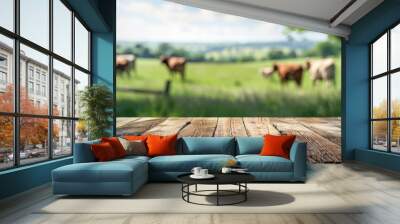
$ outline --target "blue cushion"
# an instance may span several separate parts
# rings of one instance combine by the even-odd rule
[[[104,162],[79,163],[67,165],[56,169],[52,171],[53,177],[53,181],[62,182],[128,182],[132,181],[132,177],[134,172],[147,172],[147,163],[140,160],[135,160],[133,159],[129,161],[125,160],[119,160]]]
[[[293,164],[291,160],[286,159],[282,157],[272,156],[249,155],[240,155],[236,156],[237,161],[238,159],[239,164],[242,168],[246,168],[251,172],[292,172],[293,170]]]
[[[190,172],[193,167],[201,167],[206,168],[214,172],[218,171],[226,164],[229,159],[236,159],[230,155],[218,155],[212,154],[214,155],[185,155],[163,156],[155,157],[149,160],[149,169],[151,172],[158,171],[167,172],[171,171],[176,172]]]
[[[91,141],[79,143],[76,143],[74,146],[73,161],[74,163],[78,163],[95,162],[96,160],[91,150],[91,145],[100,143],[100,140],[95,140]]]
[[[258,154],[260,153],[264,143],[264,141],[263,137],[236,137],[237,146],[236,147],[236,155],[253,154]]]
[[[235,143],[234,138],[230,137],[183,137],[179,143],[180,147],[178,147],[178,154],[194,155],[205,154],[218,154],[235,155]]]

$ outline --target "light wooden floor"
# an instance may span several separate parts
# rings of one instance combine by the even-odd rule
[[[34,212],[40,207],[53,200],[49,186],[45,186],[26,193],[5,201],[0,202],[0,223],[26,223],[31,224],[70,223],[77,223],[91,224],[95,223],[116,224],[184,224],[188,223],[197,224],[219,224],[223,223],[232,224],[289,223],[313,224],[314,223],[359,223],[400,224],[400,175],[373,168],[360,164],[349,163],[347,164],[313,164],[310,169],[308,182],[319,184],[338,195],[346,201],[361,201],[366,204],[361,213],[353,214],[232,214],[128,214],[35,214]]]
[[[150,117],[131,117],[125,118],[121,117],[117,119],[117,135],[130,134],[162,134],[164,135],[178,133],[179,137],[190,136],[205,136],[209,137],[218,136],[261,136],[268,133],[276,135],[283,134],[295,134],[298,140],[307,142],[308,147],[308,161],[312,163],[337,163],[341,162],[341,120],[339,117],[329,118],[290,118],[268,117],[208,117],[204,118],[198,117],[170,117],[166,118]]]

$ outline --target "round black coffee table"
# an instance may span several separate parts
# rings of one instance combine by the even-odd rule
[[[221,174],[223,173],[212,174],[216,176],[211,179],[194,179],[190,177],[191,173],[188,174],[184,174],[177,177],[177,180],[182,183],[182,199],[189,203],[201,205],[215,205],[219,206],[228,205],[232,205],[244,202],[247,200],[247,194],[249,190],[246,184],[255,180],[254,176],[250,174],[237,173]],[[216,197],[216,204],[207,204],[197,203],[190,200],[190,196]],[[221,197],[231,197],[234,196],[240,196],[239,200],[229,203],[221,203]],[[215,185],[217,189],[213,190],[198,190],[197,185]],[[220,185],[234,185],[238,186],[238,190],[228,190],[220,189]],[[190,186],[195,186],[195,190],[193,191],[190,190]],[[210,192],[214,192],[216,194],[205,194]]]

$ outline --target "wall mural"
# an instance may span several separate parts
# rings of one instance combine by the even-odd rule
[[[179,136],[260,136],[267,133],[276,134],[296,134],[298,139],[308,143],[310,161],[336,163],[341,161],[341,91],[340,38],[326,35],[209,11],[157,0],[141,0],[135,1],[119,0],[119,5],[125,5],[118,8],[117,49],[117,134],[149,134],[171,134],[179,131]]]

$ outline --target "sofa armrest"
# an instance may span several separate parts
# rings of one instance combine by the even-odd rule
[[[293,163],[294,169],[293,174],[294,172],[294,180],[297,181],[304,181],[306,180],[307,166],[307,145],[305,142],[301,142],[295,141],[292,146],[291,148],[290,155],[290,159]]]
[[[91,145],[99,143],[101,141],[96,140],[96,141],[85,142],[81,143],[75,143],[74,148],[73,159],[73,163],[80,163],[95,162],[96,160],[91,150]]]

